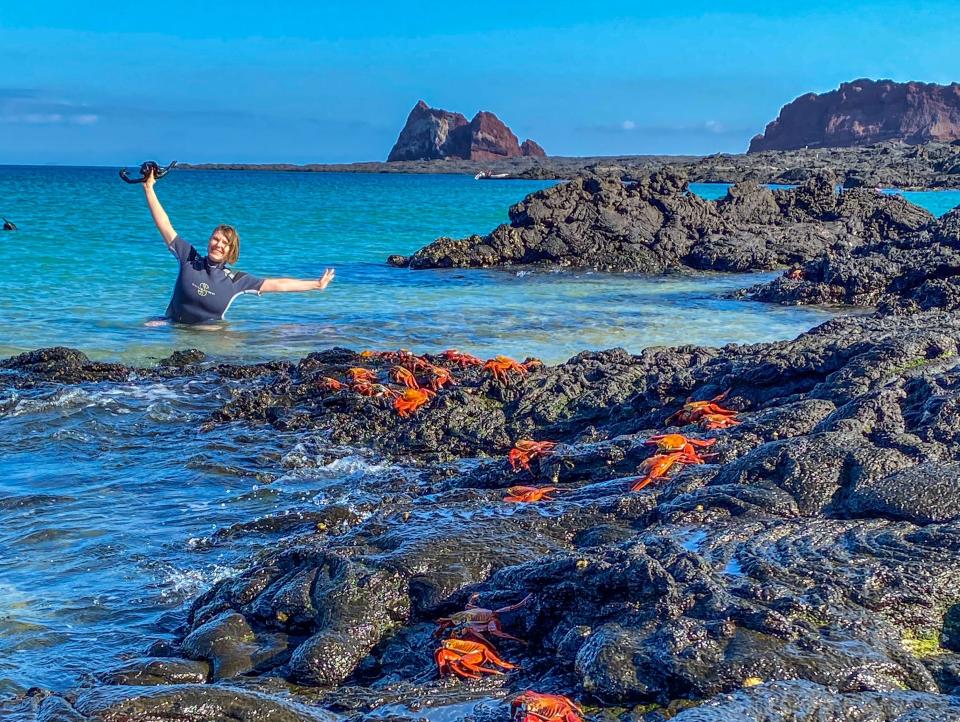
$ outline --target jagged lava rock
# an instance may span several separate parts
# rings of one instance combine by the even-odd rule
[[[921,228],[934,220],[930,213],[904,200],[861,189],[837,195],[835,176],[819,173],[793,190],[772,190],[751,181],[732,186],[726,198],[711,202],[689,192],[686,175],[675,169],[666,169],[625,185],[618,176],[589,175],[531,194],[509,210],[510,223],[499,226],[486,236],[475,235],[465,239],[440,238],[408,257],[390,256],[389,263],[414,269],[532,265],[554,267],[586,267],[606,271],[658,273],[681,269],[738,272],[767,270],[813,259],[832,249],[838,251],[885,238],[896,238]]]
[[[841,84],[838,89],[822,94],[809,93],[801,96],[782,108],[778,118],[767,125],[764,133],[753,138],[748,149],[750,153],[769,150],[790,150],[808,147],[838,147],[870,144],[888,140],[898,140],[914,144],[936,141],[951,141],[960,139],[960,84],[942,85],[916,82],[902,83],[885,80],[858,79],[852,82]]]

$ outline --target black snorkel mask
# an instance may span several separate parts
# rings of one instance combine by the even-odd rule
[[[151,160],[143,163],[140,167],[140,177],[131,179],[129,176],[126,168],[120,169],[119,174],[121,179],[130,184],[143,183],[149,176],[151,170],[156,179],[160,179],[176,166],[177,161],[172,161],[168,166],[164,167],[159,166],[156,162]]]

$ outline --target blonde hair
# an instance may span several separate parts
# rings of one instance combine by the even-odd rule
[[[224,263],[228,265],[235,263],[239,257],[240,247],[239,235],[234,227],[226,224],[221,224],[215,228],[213,234],[221,232],[229,244],[229,249],[226,255]]]

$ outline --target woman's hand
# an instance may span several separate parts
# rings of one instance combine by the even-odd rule
[[[152,190],[157,180],[152,168],[149,168],[146,173],[145,179],[143,183],[145,191]]]
[[[302,292],[309,291],[324,290],[334,278],[335,272],[333,268],[328,268],[321,278],[314,280],[287,278],[268,278],[264,280],[259,289],[260,293],[285,292]]]
[[[335,270],[329,267],[318,281],[318,290],[324,290],[334,278],[335,274]]]

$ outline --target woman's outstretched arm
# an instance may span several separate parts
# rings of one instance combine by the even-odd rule
[[[152,171],[150,171],[149,175],[143,184],[148,205],[155,224],[168,247],[172,245],[177,234],[172,225],[155,192],[154,187],[156,179]]]
[[[334,269],[327,268],[321,278],[314,280],[305,280],[290,278],[265,278],[260,288],[260,293],[277,292],[297,292],[319,290],[324,290],[334,278],[335,273]]]

